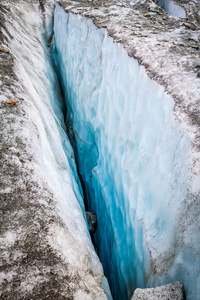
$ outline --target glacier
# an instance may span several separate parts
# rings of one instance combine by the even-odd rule
[[[172,2],[174,1],[168,0],[154,0],[154,2],[162,8],[168,13],[177,17],[186,18],[186,14],[184,9],[181,6],[174,3]]]
[[[97,214],[98,227],[94,238],[105,273],[109,281],[114,299],[129,299],[136,288],[151,287],[169,283],[177,280],[183,282],[188,300],[198,299],[200,294],[199,265],[200,252],[198,236],[200,212],[198,203],[199,195],[199,181],[198,174],[193,172],[193,153],[191,139],[186,126],[177,120],[174,110],[174,99],[167,94],[162,86],[149,78],[143,66],[139,65],[138,61],[127,54],[122,45],[114,42],[105,29],[98,29],[90,19],[66,11],[57,3],[54,18],[54,45],[53,56],[57,73],[65,96],[67,111],[67,119],[73,126],[76,141],[79,170],[85,186],[89,210]]]
[[[57,77],[53,68],[50,52],[47,44],[52,33],[54,1],[42,1],[43,7],[39,1],[30,2],[26,1],[15,2],[2,0],[0,4],[0,29],[1,43],[10,50],[6,53],[0,51],[0,66],[1,70],[0,79],[1,133],[2,152],[1,185],[1,226],[0,247],[1,251],[0,298],[15,299],[67,299],[112,299],[107,281],[104,275],[102,266],[92,244],[85,215],[85,210],[82,190],[78,176],[72,147],[67,136],[64,114],[65,110]],[[16,105],[5,104],[5,99],[17,99]]]

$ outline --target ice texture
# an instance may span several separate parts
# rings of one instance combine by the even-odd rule
[[[199,223],[199,208],[198,204],[199,180],[192,172],[192,148],[189,135],[182,125],[176,120],[173,109],[174,105],[173,99],[165,93],[164,88],[148,77],[144,68],[134,59],[128,56],[122,45],[113,42],[104,29],[97,29],[90,19],[74,14],[65,12],[61,6],[56,5],[54,31],[54,56],[64,93],[68,112],[67,117],[73,125],[78,151],[79,168],[86,185],[89,209],[97,214],[97,220],[98,226],[95,238],[105,273],[110,283],[114,299],[126,299],[131,297],[135,288],[153,287],[176,281],[183,282],[189,300],[197,299],[200,292],[199,262],[200,254],[198,233]]]
[[[169,0],[154,0],[154,2],[160,6],[162,8],[168,13],[177,17],[186,18],[185,10],[180,6],[173,3],[173,1]]]
[[[33,206],[31,200],[38,204],[38,216],[44,211],[39,207],[46,207],[54,212],[51,223],[44,213],[43,222],[50,222],[45,237],[44,245],[50,245],[62,262],[63,283],[73,286],[73,299],[111,299],[108,285],[103,273],[103,269],[91,241],[86,223],[85,210],[80,182],[77,173],[73,150],[68,139],[64,119],[64,107],[58,80],[51,61],[50,48],[47,48],[48,39],[52,31],[53,10],[54,6],[49,4],[46,10],[45,21],[42,17],[37,3],[20,2],[10,6],[11,15],[6,24],[9,45],[12,52],[15,66],[15,75],[20,87],[18,92],[21,98],[19,104],[24,116],[21,121],[24,127],[19,133],[21,141],[25,141],[33,162],[28,160],[26,167],[30,174],[26,181],[32,179],[36,182],[35,187],[39,195],[30,200],[30,206]],[[52,209],[44,201],[47,191],[51,196]],[[21,172],[16,180],[20,188],[22,184]],[[29,232],[26,226],[16,234],[24,232],[28,236]],[[28,286],[26,281],[33,277],[28,274],[23,284]],[[5,239],[10,240],[15,239],[8,235]],[[16,130],[18,132],[17,122],[14,118]],[[38,218],[33,221],[39,224]],[[13,185],[7,183],[13,189]],[[102,288],[106,290],[107,296]],[[51,261],[51,266],[55,263]],[[67,272],[67,277],[63,274]],[[78,282],[79,275],[81,279]]]

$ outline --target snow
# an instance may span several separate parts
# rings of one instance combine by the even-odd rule
[[[135,288],[151,287],[169,283],[177,280],[183,282],[189,300],[196,299],[200,288],[198,280],[200,251],[199,246],[199,231],[198,226],[200,213],[198,204],[200,183],[198,171],[193,172],[193,165],[196,169],[199,158],[199,154],[192,145],[192,132],[184,122],[178,122],[174,110],[174,102],[161,85],[149,78],[145,70],[134,58],[130,57],[120,44],[114,43],[105,29],[98,29],[90,19],[64,11],[61,6],[56,5],[54,31],[54,57],[65,95],[69,118],[73,125],[78,149],[79,168],[86,185],[90,210],[97,213],[98,226],[95,238],[105,273],[111,285],[114,299],[126,299],[131,297]]]
[[[1,244],[5,244],[6,243],[10,246],[14,245],[16,238],[16,234],[10,231],[7,231],[4,235],[4,236],[0,238],[0,240]]]

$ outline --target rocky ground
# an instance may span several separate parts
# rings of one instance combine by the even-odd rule
[[[144,289],[136,289],[132,298],[130,299],[133,300],[155,300],[159,299],[166,300],[170,299],[171,300],[185,300],[184,290],[183,285],[179,282],[174,282],[176,283],[169,284],[167,285],[154,288]]]

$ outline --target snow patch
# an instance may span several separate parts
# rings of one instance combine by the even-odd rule
[[[1,238],[0,236],[0,244],[3,245],[3,244],[9,246],[9,247],[13,245],[14,245],[16,238],[16,233],[14,232],[8,231],[7,230]]]

